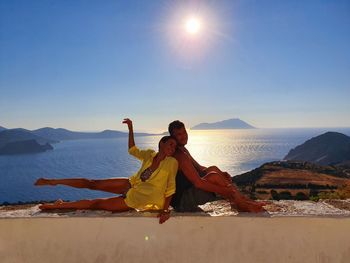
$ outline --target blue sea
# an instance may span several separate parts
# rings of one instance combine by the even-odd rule
[[[114,139],[98,139],[63,141],[54,145],[54,150],[42,153],[7,156],[0,156],[0,204],[4,202],[25,202],[41,200],[55,200],[60,198],[66,200],[75,200],[114,196],[113,194],[85,189],[78,189],[65,186],[33,186],[34,182],[40,177],[51,178],[75,178],[79,177],[101,179],[115,177],[129,177],[139,169],[141,163],[127,153],[127,137]],[[207,166],[215,165],[234,176],[258,167],[266,162],[283,159],[289,150],[311,138],[328,131],[338,131],[350,136],[350,128],[318,128],[316,129],[266,129],[232,130],[189,131],[189,139],[187,147],[200,164]],[[145,136],[135,138],[136,143],[139,148],[151,148],[157,150],[158,141],[162,136]]]

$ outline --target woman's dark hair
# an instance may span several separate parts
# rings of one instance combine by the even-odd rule
[[[176,120],[172,122],[171,122],[168,127],[168,131],[171,136],[173,136],[173,133],[175,129],[178,129],[185,128],[185,127],[184,123],[180,122],[182,121]]]
[[[161,143],[165,143],[170,139],[171,139],[175,140],[175,142],[177,141],[171,136],[163,136],[160,140],[158,145],[158,149],[160,149],[160,143],[163,142]]]

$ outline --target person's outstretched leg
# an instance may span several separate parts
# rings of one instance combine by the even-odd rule
[[[122,197],[116,197],[112,198],[101,199],[87,200],[83,200],[71,202],[68,202],[58,201],[53,204],[49,203],[41,205],[38,207],[42,210],[68,209],[74,209],[81,210],[79,209],[96,210],[105,210],[115,212],[121,212],[130,210],[133,208],[128,207]]]
[[[219,174],[221,176],[226,180],[229,185],[230,183],[232,187],[235,191],[236,192],[240,194],[240,196],[239,197],[244,200],[248,202],[252,202],[257,203],[257,202],[246,196],[242,194],[241,195],[239,190],[235,183],[232,181],[232,177],[229,173],[221,171],[217,166],[211,166],[207,168],[208,173],[209,172],[215,172]],[[258,204],[262,206],[268,204],[265,202],[259,202]]]
[[[231,182],[231,184],[228,184],[227,180],[221,175],[215,172],[211,172],[209,173],[202,178],[204,178],[209,181],[218,185],[227,187],[227,186],[231,187],[233,195],[229,196],[224,196],[224,198],[228,199],[230,202],[232,208],[235,208],[242,212],[261,212],[265,210],[261,207],[265,204],[261,204],[252,200],[240,193],[240,192],[236,186]]]
[[[34,184],[38,186],[45,185],[57,185],[59,184],[79,188],[88,188],[88,189],[104,191],[119,194],[124,194],[131,188],[128,178],[122,178],[100,179],[99,180],[80,178],[58,179],[51,179],[39,178]]]

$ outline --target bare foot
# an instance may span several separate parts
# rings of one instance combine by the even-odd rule
[[[261,207],[269,204],[269,202],[263,201],[254,200],[244,195],[241,196],[242,201],[253,205],[261,206]]]
[[[63,203],[63,200],[61,199],[56,200],[53,204],[49,203],[43,204],[39,206],[39,209],[44,210],[57,209],[59,205]]]
[[[262,202],[258,202],[254,200],[247,200],[246,202],[249,204],[258,206],[262,206],[266,205],[266,204]]]
[[[233,190],[229,200],[231,206],[231,210],[236,210],[240,212],[252,212],[257,213],[267,211],[262,207],[268,204],[267,202],[258,202],[242,194],[238,194],[239,192],[234,189]],[[230,187],[234,188],[233,186]]]
[[[263,206],[259,204],[256,202],[241,202],[237,204],[238,208],[238,211],[243,212],[249,212],[258,213],[266,211],[263,207]]]
[[[53,209],[53,204],[47,203],[45,204],[39,205],[39,209],[44,210],[48,210]]]
[[[269,205],[271,203],[267,201],[261,201],[263,200],[259,201],[261,200],[257,201],[257,203],[262,205],[263,206]]]
[[[236,203],[232,200],[228,200],[230,204],[231,207],[231,211],[238,211],[238,207]]]
[[[268,204],[265,202],[258,202],[253,200],[250,202],[248,202],[248,205],[254,207],[259,207],[259,208],[263,210],[261,211],[266,211],[264,210],[266,209],[262,208]]]
[[[246,206],[240,206],[238,210],[240,212],[258,213],[266,211],[265,210],[265,209],[261,207],[254,207],[250,206],[244,207]]]
[[[52,180],[43,178],[40,178],[33,184],[37,186],[46,185],[56,185]]]
[[[228,200],[230,203],[231,207],[231,211],[236,211],[234,210],[241,212],[254,212],[251,210],[258,209],[263,206],[251,200],[243,199],[243,198],[239,200],[235,199]]]
[[[64,201],[61,199],[59,199],[55,201],[54,204],[57,205],[62,204]]]

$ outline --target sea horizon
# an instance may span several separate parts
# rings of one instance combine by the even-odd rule
[[[108,130],[109,130],[128,133],[127,129],[105,128],[93,130],[76,129],[58,126],[42,126],[33,128],[19,127],[9,127],[5,125],[0,125],[0,126],[4,127],[8,130],[13,129],[25,129],[31,131],[44,128],[63,129],[74,132],[78,132],[95,133],[102,132]],[[350,129],[350,126],[323,126],[307,127],[301,126],[295,127],[291,126],[293,127],[255,127],[251,129],[261,129],[267,130],[272,129]],[[148,130],[140,129],[134,129],[135,134],[136,133],[144,133],[155,134],[160,135],[167,132],[167,128],[163,129],[165,130],[152,130],[146,129]],[[200,129],[201,131],[220,130],[250,130],[250,129],[246,129],[242,128],[243,129],[235,128],[230,128],[226,129]],[[189,127],[186,126],[187,131],[194,130]]]
[[[0,203],[7,202],[11,203],[18,202],[27,202],[41,200],[54,200],[58,199],[73,200],[115,196],[114,194],[84,189],[76,189],[64,186],[49,187],[49,186],[37,187],[33,185],[36,179],[41,177],[52,178],[68,178],[81,177],[93,179],[98,179],[116,177],[129,177],[139,169],[140,162],[127,153],[127,137],[112,139],[89,139],[67,140],[54,144],[54,150],[41,153],[9,156],[10,155],[0,156],[0,172],[1,176],[0,193]],[[281,160],[293,148],[311,138],[329,130],[322,128],[286,129],[270,128],[268,129],[219,130],[189,130],[189,140],[187,146],[193,157],[201,164],[206,166],[215,165],[234,176],[252,170],[267,162]],[[156,150],[161,135],[135,137],[136,145],[140,148],[150,148]],[[350,128],[339,128],[334,131],[341,132],[350,136]]]

